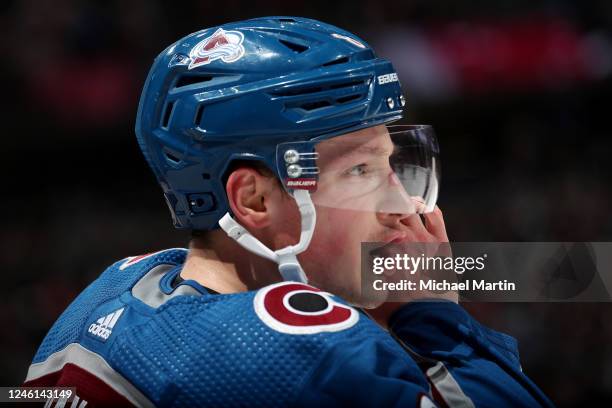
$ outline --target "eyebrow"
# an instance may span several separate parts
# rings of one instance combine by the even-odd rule
[[[367,146],[357,143],[347,143],[337,144],[333,143],[330,150],[322,154],[320,158],[319,164],[326,167],[332,165],[339,165],[337,166],[345,165],[347,160],[354,160],[352,156],[364,155],[368,155],[372,157],[389,157],[396,152],[397,147],[395,144],[391,150],[389,147],[377,146]]]
[[[343,157],[357,153],[363,153],[372,155],[383,156],[389,156],[394,153],[395,147],[391,149],[375,146],[359,146],[348,150],[338,155],[339,157]]]

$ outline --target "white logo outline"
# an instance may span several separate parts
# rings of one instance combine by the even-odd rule
[[[224,30],[220,27],[211,35],[198,42],[191,50],[189,54],[191,61],[188,67],[189,70],[200,66],[209,64],[219,59],[226,63],[232,63],[237,61],[244,56],[245,50],[242,44],[244,40],[244,35],[240,31],[230,30]],[[221,37],[225,40],[225,44],[215,45],[208,50],[204,49],[209,45],[211,41]]]
[[[294,284],[297,282],[285,281],[267,286],[258,290],[253,300],[254,309],[256,314],[264,324],[274,330],[285,334],[302,335],[316,334],[323,332],[336,332],[348,329],[355,325],[359,320],[359,314],[354,308],[336,301],[335,301],[330,293],[320,291],[315,288],[309,290],[306,288],[289,292],[284,296],[282,304],[286,307],[288,304],[288,297],[295,293],[315,293],[324,297],[328,301],[328,306],[323,313],[316,312],[314,313],[299,311],[289,306],[288,311],[295,312],[304,315],[319,315],[327,313],[335,306],[345,309],[350,311],[350,316],[345,320],[337,323],[303,326],[296,326],[284,323],[276,319],[266,308],[264,304],[267,293],[276,288],[281,286]],[[300,284],[308,288],[309,285]]]

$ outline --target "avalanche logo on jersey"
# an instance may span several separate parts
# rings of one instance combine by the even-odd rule
[[[231,63],[240,59],[244,55],[245,50],[242,44],[244,39],[243,33],[236,31],[226,31],[220,28],[212,35],[199,42],[190,52],[191,63],[188,67],[190,70],[199,66],[205,65],[219,59],[226,63]]]
[[[88,332],[95,338],[102,341],[106,341],[112,333],[112,329],[113,329],[124,310],[124,307],[109,314],[99,318],[96,322],[92,323],[89,327]]]
[[[265,287],[259,290],[254,298],[254,308],[257,315],[268,327],[280,332],[290,334],[313,334],[323,332],[334,332],[349,328],[356,324],[359,318],[358,312],[352,308],[335,301],[330,294],[308,285],[294,282],[282,282]]]

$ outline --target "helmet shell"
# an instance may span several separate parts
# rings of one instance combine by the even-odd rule
[[[229,165],[236,160],[255,160],[263,162],[281,178],[285,169],[279,169],[276,160],[276,148],[279,143],[322,140],[356,130],[401,119],[402,113],[401,87],[390,61],[376,57],[372,49],[363,40],[344,30],[315,20],[293,17],[268,17],[242,21],[202,30],[184,37],[168,47],[155,59],[146,81],[140,100],[136,122],[136,133],[139,145],[163,190],[175,227],[202,230],[218,229],[217,221],[229,210],[224,182]]]

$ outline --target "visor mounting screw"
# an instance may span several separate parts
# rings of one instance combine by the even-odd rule
[[[404,107],[406,103],[406,101],[404,95],[400,95],[399,100],[401,106]]]
[[[290,149],[292,150],[287,150],[284,154],[284,159],[287,164],[294,164],[298,162],[299,160],[299,154],[296,150]]]
[[[287,167],[287,172],[288,176],[292,178],[296,178],[300,176],[302,173],[302,169],[299,165],[295,164],[293,164]]]
[[[388,97],[386,101],[387,105],[389,109],[393,109],[395,105],[393,98],[389,97]]]

